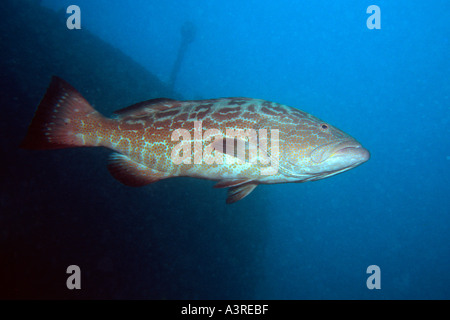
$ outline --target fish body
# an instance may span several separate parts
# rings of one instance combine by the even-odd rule
[[[113,118],[107,118],[95,110],[78,91],[65,81],[54,76],[37,110],[21,147],[32,149],[53,149],[71,147],[105,147],[115,151],[110,158],[107,168],[115,178],[128,186],[141,186],[163,179],[181,176],[217,180],[216,188],[230,187],[226,203],[233,203],[248,195],[259,184],[312,181],[328,177],[355,167],[369,159],[369,152],[351,136],[313,116],[295,108],[264,100],[239,97],[203,100],[181,101],[163,98],[145,101],[117,111]]]

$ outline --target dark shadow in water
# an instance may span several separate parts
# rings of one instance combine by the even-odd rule
[[[0,13],[1,40],[0,45],[0,103],[2,115],[0,119],[2,162],[0,190],[0,299],[27,298],[119,298],[186,299],[251,298],[263,271],[261,264],[267,231],[265,214],[258,190],[246,200],[230,206],[225,205],[225,191],[211,189],[212,182],[183,178],[171,179],[141,188],[125,187],[111,177],[105,167],[108,151],[100,148],[84,148],[49,151],[29,151],[17,149],[52,74],[58,75],[71,83],[100,111],[105,114],[139,101],[157,97],[178,97],[175,93],[134,61],[83,29],[72,31],[66,29],[64,20],[55,13],[31,1],[3,1]],[[82,275],[81,290],[71,291],[66,288],[66,268],[73,264],[80,266]]]
[[[176,60],[173,67],[170,78],[169,83],[170,88],[174,89],[175,85],[176,79],[180,70],[186,52],[189,46],[195,39],[196,31],[196,27],[194,23],[188,21],[183,24],[180,30],[181,37],[182,37]]]

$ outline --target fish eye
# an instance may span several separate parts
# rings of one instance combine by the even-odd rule
[[[328,129],[328,125],[324,123],[325,124],[322,124],[320,125],[321,129],[325,131],[326,130]]]

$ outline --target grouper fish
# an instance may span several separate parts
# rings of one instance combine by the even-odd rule
[[[114,116],[110,118],[102,115],[93,108],[76,89],[62,79],[54,76],[37,109],[21,147],[28,149],[54,149],[72,147],[105,147],[113,150],[108,162],[108,168],[113,177],[128,186],[141,186],[172,177],[193,177],[218,181],[215,188],[228,188],[227,204],[240,200],[249,194],[260,184],[314,181],[335,175],[355,167],[367,161],[370,156],[369,152],[354,138],[333,126],[301,110],[281,104],[263,100],[239,97],[202,100],[183,101],[161,98],[144,101],[114,112]]]

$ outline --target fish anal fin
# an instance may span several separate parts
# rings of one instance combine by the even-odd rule
[[[112,176],[119,181],[125,185],[134,187],[138,187],[153,183],[165,178],[168,178],[168,175],[159,171],[149,168],[135,161],[124,155],[117,153],[113,153],[110,157],[108,163],[108,169]]]
[[[237,186],[246,183],[250,182],[252,180],[246,179],[225,179],[217,182],[214,186],[214,188],[225,188]]]
[[[132,117],[138,117],[147,115],[152,113],[166,110],[172,108],[177,100],[166,98],[158,98],[152,99],[134,104],[125,108],[114,111],[113,114],[117,115],[119,118]]]
[[[230,188],[228,191],[226,202],[228,204],[234,203],[242,199],[251,193],[257,186],[258,185],[253,183],[249,183]]]

